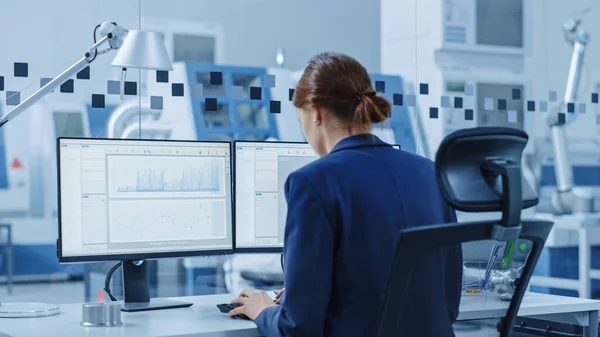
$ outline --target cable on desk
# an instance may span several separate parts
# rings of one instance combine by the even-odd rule
[[[117,300],[112,294],[110,290],[110,283],[112,276],[117,269],[122,266],[122,262],[119,262],[113,266],[109,271],[105,279],[105,283],[104,290],[108,295],[110,297],[111,301],[117,301]]]

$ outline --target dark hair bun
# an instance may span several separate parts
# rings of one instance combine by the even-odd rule
[[[307,106],[312,106],[327,109],[342,121],[363,124],[384,122],[390,115],[391,105],[387,99],[378,95],[372,86],[370,77],[367,71],[358,61],[351,57],[340,53],[322,53],[313,58],[309,63],[297,85],[293,98],[293,103],[296,108],[303,108]]]
[[[360,101],[355,112],[355,119],[362,123],[380,123],[385,121],[390,116],[391,106],[390,102],[384,97],[377,95],[377,93],[371,89],[365,93],[360,97]]]

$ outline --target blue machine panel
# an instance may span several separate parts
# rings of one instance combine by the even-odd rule
[[[394,132],[396,143],[401,145],[402,150],[416,154],[417,149],[415,136],[408,110],[405,105],[393,105],[391,116],[386,123]],[[384,90],[378,90],[379,94],[385,96],[389,101],[393,103],[393,95],[396,94],[403,93],[404,91],[402,78],[398,76],[389,76],[385,75],[371,74],[372,83],[374,88],[375,88]],[[379,125],[374,125],[375,128],[382,127]],[[381,83],[384,83],[383,87]]]
[[[573,174],[574,184],[577,186],[600,186],[600,166],[573,166],[572,170]],[[556,186],[556,179],[554,166],[546,165],[541,167],[541,175],[540,186]]]
[[[263,139],[269,137],[278,138],[278,133],[275,118],[269,111],[271,95],[269,89],[265,87],[264,78],[267,70],[263,68],[250,68],[219,66],[213,64],[193,63],[185,64],[189,84],[186,89],[191,98],[197,138],[201,140]],[[210,107],[206,109],[206,98],[213,98],[217,100],[217,109]],[[203,85],[201,97],[193,94],[193,85]]]

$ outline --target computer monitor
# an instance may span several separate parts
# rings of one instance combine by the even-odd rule
[[[292,142],[276,142],[234,141],[234,160],[235,252],[281,252],[283,247],[285,223],[287,212],[287,205],[284,193],[285,182],[290,173],[319,158],[308,143]]]
[[[57,142],[59,207],[59,227],[58,256],[60,262],[85,262],[114,260],[123,261],[123,270],[126,311],[128,303],[143,303],[139,305],[130,305],[131,310],[156,309],[149,300],[149,289],[147,263],[132,263],[136,261],[158,258],[229,254],[233,253],[232,199],[231,186],[231,142],[213,142],[68,138],[59,138]]]
[[[235,251],[243,253],[277,253],[283,250],[285,226],[287,213],[287,204],[284,193],[285,181],[291,173],[319,158],[309,144],[296,142],[278,142],[234,141],[234,181]],[[399,150],[399,145],[392,145]]]

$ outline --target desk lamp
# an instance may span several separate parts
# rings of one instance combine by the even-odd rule
[[[168,56],[162,37],[158,33],[143,31],[130,31],[112,22],[105,22],[94,29],[94,43],[88,52],[78,61],[34,93],[0,118],[0,127],[30,107],[94,61],[98,55],[104,54],[113,50],[118,50],[112,65],[123,69],[121,80],[121,95],[123,95],[123,88],[126,68],[133,68],[164,71],[173,70],[172,64]],[[60,313],[60,306],[52,304],[17,302],[5,302],[0,304],[0,317],[37,317],[54,315]],[[96,34],[97,30],[102,38],[96,42]],[[109,45],[104,49],[98,49],[107,43]]]
[[[173,70],[172,64],[169,58],[161,35],[155,32],[128,30],[112,22],[105,22],[94,29],[94,43],[88,52],[78,61],[34,93],[0,118],[0,127],[30,107],[93,62],[98,56],[114,50],[118,50],[112,65],[123,68],[121,79],[121,98],[123,97],[124,89],[125,72],[127,68],[133,68],[164,71]],[[96,32],[100,33],[101,39],[96,41]],[[107,43],[109,45],[104,49],[98,49]]]

